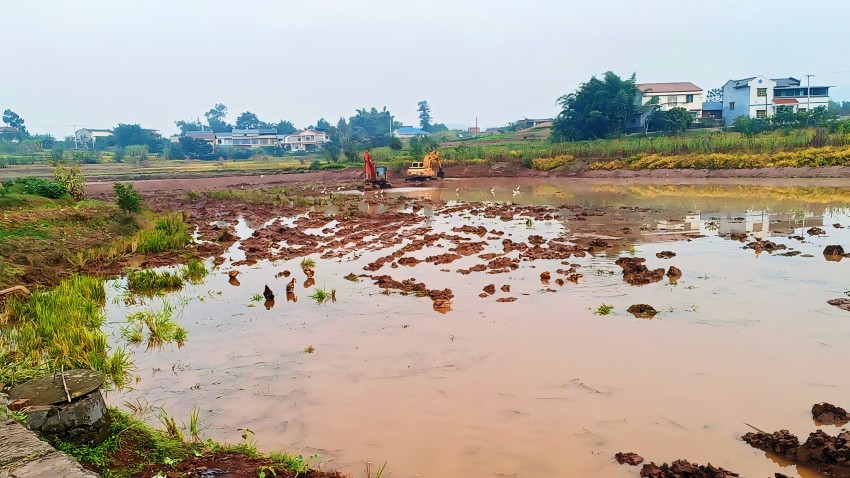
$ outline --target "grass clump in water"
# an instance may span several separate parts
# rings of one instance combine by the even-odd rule
[[[103,309],[106,297],[103,280],[83,275],[75,275],[64,280],[53,290],[36,290],[28,297],[12,298],[6,303],[7,325],[0,337],[0,382],[13,385],[47,373],[76,368],[90,368],[104,373],[111,382],[120,385],[126,382],[130,365],[129,356],[120,347],[110,354],[106,335],[100,330],[104,320]]]
[[[162,309],[156,312],[148,310],[134,313],[127,317],[128,324],[122,330],[122,334],[129,342],[137,344],[142,341],[145,330],[147,330],[147,344],[148,348],[159,346],[166,343],[176,342],[181,347],[187,338],[187,332],[183,328],[178,326],[174,319],[175,312],[174,308],[169,302],[165,302]]]
[[[264,298],[264,296],[263,295],[259,293],[252,294],[251,301],[256,302],[262,301]]]
[[[144,229],[140,231],[137,238],[138,242],[138,252],[143,254],[146,253],[155,253],[167,251],[174,251],[182,249],[188,245],[191,241],[188,225],[184,220],[183,214],[178,212],[169,214],[156,221],[156,227],[149,229]]]
[[[316,263],[312,258],[306,257],[301,261],[300,265],[302,269],[313,269],[316,267]]]
[[[187,264],[182,270],[182,275],[184,279],[194,284],[201,283],[208,273],[208,271],[203,261],[196,259],[190,259]]]
[[[127,287],[130,292],[139,294],[152,296],[160,292],[180,290],[183,286],[183,279],[179,273],[167,271],[158,272],[150,269],[131,271],[128,275]]]

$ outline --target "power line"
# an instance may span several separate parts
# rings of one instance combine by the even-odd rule
[[[843,70],[845,71],[840,71],[825,73],[821,73],[810,75],[811,76],[822,76],[833,75],[837,74],[850,73],[850,70]]]

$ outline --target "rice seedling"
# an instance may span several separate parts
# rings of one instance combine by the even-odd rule
[[[313,294],[309,296],[309,297],[317,302],[317,304],[322,304],[331,299],[331,295],[323,289],[317,288]]]
[[[312,258],[306,257],[304,258],[303,258],[300,264],[302,269],[306,268],[311,269],[315,268],[316,267],[316,263]]]
[[[613,305],[607,304],[603,304],[598,307],[594,313],[596,315],[608,315],[612,312],[614,308]]]
[[[187,266],[181,269],[183,278],[191,283],[196,284],[202,282],[208,273],[208,271],[203,261],[196,259],[189,259]]]
[[[304,353],[311,354],[315,351],[315,349],[312,345],[308,345],[303,351]]]
[[[251,301],[256,302],[262,301],[264,299],[263,295],[259,293],[252,294]]]
[[[189,429],[192,439],[197,442],[201,441],[199,436],[198,421],[200,412],[200,408],[195,408],[190,411],[189,422]]]
[[[127,281],[127,287],[130,292],[150,296],[156,295],[161,292],[178,290],[183,287],[183,279],[180,274],[176,272],[164,271],[159,272],[149,269],[132,271],[128,274]]]
[[[110,354],[106,335],[100,330],[104,321],[103,308],[105,304],[106,294],[103,280],[83,275],[75,275],[63,280],[54,290],[34,290],[28,298],[11,298],[6,305],[9,324],[0,338],[0,382],[12,385],[44,373],[73,368],[89,368],[103,372],[112,383],[122,385],[127,379],[128,370],[131,365],[127,354],[120,347]]]
[[[184,435],[181,429],[176,425],[176,421],[174,417],[168,416],[164,409],[161,409],[158,417],[160,421],[164,427],[163,431],[166,436],[170,438],[182,441],[184,440]]]
[[[138,241],[138,253],[156,253],[166,251],[180,250],[188,245],[191,241],[191,235],[188,228],[188,224],[184,221],[182,213],[171,213],[157,220],[156,225],[153,229],[144,229],[138,233],[137,237]]]

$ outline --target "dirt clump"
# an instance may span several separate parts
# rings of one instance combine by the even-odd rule
[[[622,452],[615,453],[615,458],[618,463],[622,465],[627,464],[631,466],[636,466],[643,463],[644,459],[640,456],[635,453],[631,452],[626,453]]]
[[[517,300],[517,298],[513,297],[508,297],[504,298],[499,298],[495,301],[501,303],[506,303],[513,302]]]
[[[623,269],[623,280],[632,285],[645,285],[653,282],[657,282],[663,279],[665,272],[663,268],[651,270],[644,265],[645,259],[641,258],[621,257],[614,262]]]
[[[487,263],[487,268],[493,270],[500,269],[511,269],[513,270],[518,269],[519,265],[516,260],[506,257],[499,257],[501,258],[494,259]]]
[[[739,477],[739,474],[709,464],[705,466],[690,463],[686,460],[677,460],[670,464],[657,465],[653,462],[649,464],[644,464],[640,472],[640,478],[726,478]]]
[[[850,311],[850,299],[844,298],[838,298],[827,301],[828,304],[837,307],[842,310]]]
[[[813,405],[812,410],[812,415],[814,420],[822,424],[831,425],[843,425],[850,422],[850,414],[843,408],[825,402]]]
[[[829,245],[824,248],[823,255],[828,256],[837,256],[845,254],[843,247],[840,245]]]
[[[542,236],[538,235],[530,235],[528,238],[528,242],[533,245],[541,245],[546,243],[546,241]]]
[[[753,433],[748,433],[741,438],[755,448],[781,456],[793,462],[814,467],[818,471],[826,476],[841,477],[846,478],[850,477],[850,432],[844,431],[833,437],[820,430],[813,432],[803,444],[799,444],[799,439],[787,430],[782,430],[769,434],[763,432]]]
[[[451,230],[454,232],[459,232],[478,235],[479,236],[483,236],[487,233],[487,229],[481,225],[477,227],[468,225],[465,225],[461,227],[456,227]]]
[[[662,251],[658,253],[656,253],[656,257],[662,259],[669,259],[676,256],[676,253],[671,251]]]
[[[670,266],[666,274],[669,279],[673,280],[677,280],[682,277],[682,273],[681,270],[674,266]]]
[[[826,233],[822,228],[818,227],[812,227],[805,232],[810,235],[825,235]]]
[[[510,285],[505,284],[507,285],[501,285],[501,291],[504,292],[509,293],[510,291]]]
[[[613,247],[613,244],[605,240],[599,239],[595,239],[591,241],[590,240],[589,247],[592,248],[609,248]]]
[[[792,257],[796,256],[801,254],[801,251],[799,251],[793,250],[795,251],[790,251],[783,253],[778,254],[779,256]]]
[[[550,272],[546,271],[547,272],[542,272],[540,275],[540,280],[545,282],[550,280],[551,279],[551,275]]]
[[[496,290],[495,284],[489,284],[483,288],[483,291],[489,295],[495,294]]]
[[[646,304],[634,304],[627,309],[627,311],[635,316],[635,317],[639,318],[652,319],[659,312],[650,305]]]
[[[359,277],[355,274],[354,273],[350,273],[342,278],[352,282],[357,282],[359,281]]]
[[[834,222],[833,227],[838,229],[843,228],[845,227],[843,226],[839,223],[835,223]]]
[[[730,239],[733,240],[743,242],[747,239],[748,236],[747,233],[731,233],[730,235]]]
[[[756,241],[751,242],[744,246],[744,249],[751,249],[758,253],[765,251],[771,253],[778,250],[783,250],[788,247],[783,244],[778,244],[768,240],[757,239]]]

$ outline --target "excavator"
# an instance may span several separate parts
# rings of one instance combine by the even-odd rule
[[[368,150],[364,154],[364,164],[365,186],[368,189],[379,189],[392,188],[392,186],[387,179],[387,166],[376,166]]]
[[[425,156],[421,162],[414,162],[411,167],[407,168],[406,173],[406,181],[423,181],[437,179],[443,179],[445,176],[440,159],[439,151],[433,150]]]

